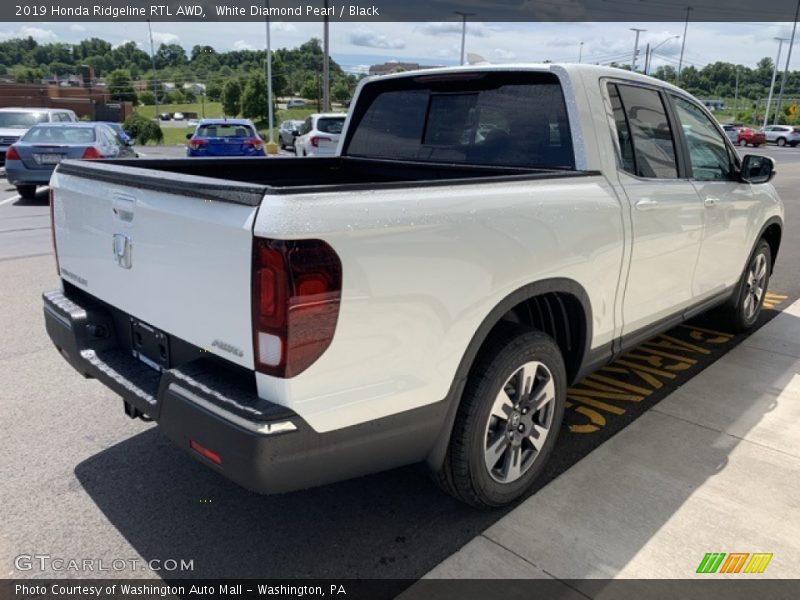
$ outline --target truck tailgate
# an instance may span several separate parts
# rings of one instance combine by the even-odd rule
[[[65,280],[113,306],[154,327],[248,368],[253,368],[251,309],[251,279],[252,225],[258,209],[256,189],[235,190],[245,201],[227,200],[219,193],[219,180],[153,172],[141,169],[96,164],[72,168],[66,162],[55,174],[51,182],[54,200],[54,232],[61,275]],[[159,190],[158,178],[167,182]]]

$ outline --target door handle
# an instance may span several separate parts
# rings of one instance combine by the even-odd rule
[[[720,202],[719,198],[713,197],[706,197],[704,201],[704,203],[705,207],[710,208],[716,207]]]
[[[635,203],[635,208],[639,210],[650,210],[658,206],[658,201],[648,198],[643,198]]]

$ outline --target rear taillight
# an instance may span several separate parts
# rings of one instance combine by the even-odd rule
[[[7,151],[5,156],[6,160],[20,160],[20,157],[15,147],[11,146]]]
[[[208,141],[204,139],[190,139],[188,143],[189,148],[193,150],[198,150],[202,147],[207,145]]]
[[[800,129],[796,128],[793,128],[792,132],[795,133],[800,133]]]
[[[254,150],[258,151],[263,149],[264,145],[263,141],[259,138],[250,138],[243,141],[244,146],[252,146]]]
[[[222,465],[222,460],[218,454],[207,448],[206,448],[194,440],[190,439],[189,444],[190,448],[205,458],[209,460],[218,465]]]
[[[94,147],[89,146],[91,147],[87,147],[82,156],[82,159],[99,159],[103,158],[100,152]]]
[[[51,235],[53,250],[56,262],[57,273],[60,277],[60,267],[57,250],[54,216],[55,208],[55,195],[53,189],[49,188],[49,207],[50,215]]]
[[[253,245],[252,274],[252,308],[255,363],[258,371],[278,377],[289,378],[299,374],[316,361],[331,344],[338,318],[342,283],[342,270],[340,258],[328,244],[320,240],[281,241],[256,238]]]
[[[331,141],[331,138],[322,136],[312,136],[309,140],[310,144],[314,147],[318,147],[320,141]]]

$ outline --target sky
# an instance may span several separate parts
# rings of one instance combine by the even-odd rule
[[[635,36],[632,27],[645,29],[640,38],[639,67],[642,63],[646,43],[661,44],[653,58],[654,67],[664,64],[677,65],[682,40],[669,38],[683,35],[684,23],[476,23],[467,24],[466,52],[477,54],[492,63],[515,62],[577,62],[583,41],[582,62],[606,64],[611,61],[629,64],[632,58]],[[453,65],[459,62],[461,22],[421,23],[370,22],[366,23],[331,23],[330,28],[330,47],[333,58],[348,72],[363,72],[372,64],[387,61],[404,61],[432,65]],[[775,58],[777,47],[776,37],[790,38],[792,23],[689,23],[683,64],[700,67],[718,61],[726,61],[753,67],[764,56]],[[153,24],[154,43],[177,43],[189,50],[196,44],[210,44],[218,50],[245,49],[263,49],[265,42],[264,23],[250,22],[191,23],[159,22]],[[32,35],[39,42],[76,42],[93,36],[102,38],[115,45],[134,40],[145,50],[150,50],[146,23],[6,23],[0,23],[0,39]],[[311,38],[322,36],[322,25],[318,23],[273,22],[271,28],[272,48],[295,47]],[[792,55],[792,67],[800,58],[798,51]],[[781,62],[785,61],[787,45],[785,43]]]

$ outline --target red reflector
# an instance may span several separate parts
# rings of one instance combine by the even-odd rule
[[[103,158],[99,151],[95,147],[87,147],[83,154],[82,159],[99,159]]]
[[[216,464],[222,464],[222,461],[218,454],[204,447],[195,441],[191,439],[189,443],[191,449],[195,451],[202,456],[215,463]]]
[[[20,160],[20,157],[15,147],[13,146],[12,146],[7,150],[6,155],[6,160]]]

